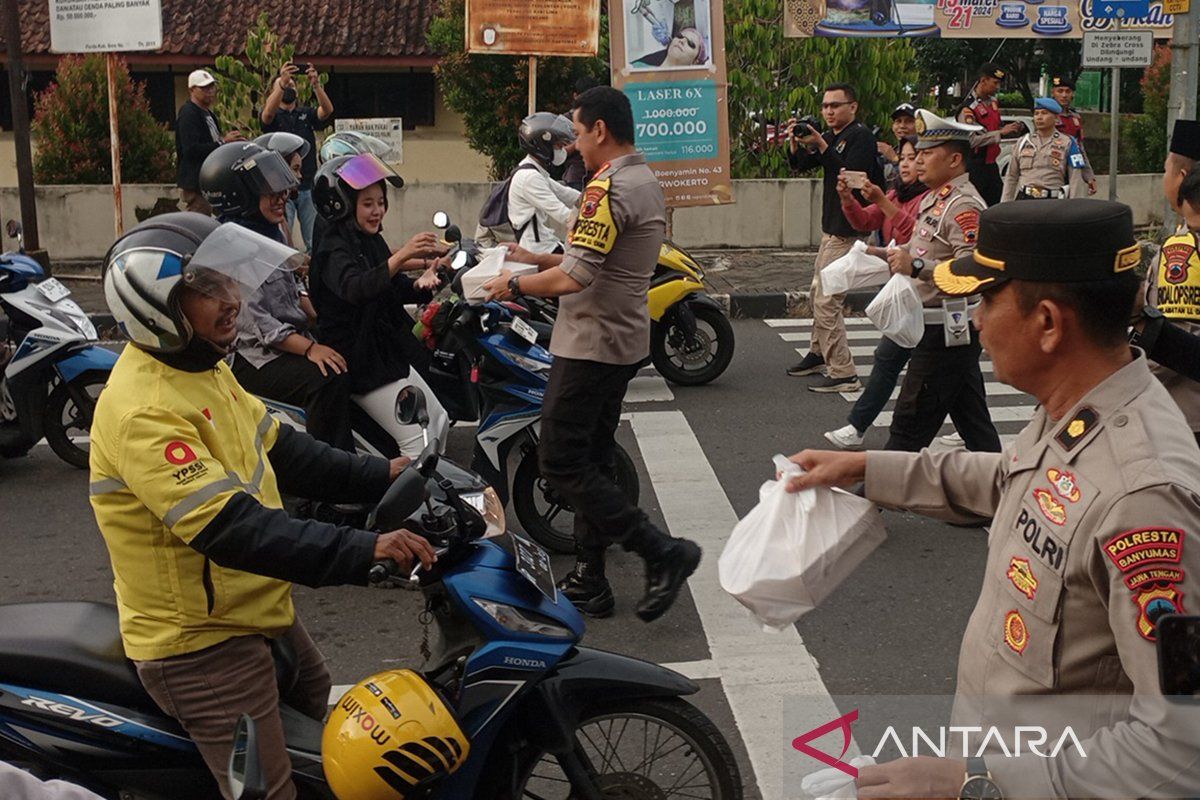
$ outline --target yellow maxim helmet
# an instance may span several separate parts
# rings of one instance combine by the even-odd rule
[[[423,678],[411,670],[393,670],[377,674],[359,683],[340,699],[325,725],[322,740],[323,769],[330,787],[340,800],[399,800],[423,795],[423,790],[441,778],[456,771],[469,754],[469,743],[449,708]]]

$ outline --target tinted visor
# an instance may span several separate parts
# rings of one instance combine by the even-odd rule
[[[279,153],[272,151],[265,151],[245,160],[240,167],[258,196],[276,194],[290,190],[298,185],[298,180],[285,159]]]
[[[361,190],[381,181],[386,181],[396,188],[400,188],[404,185],[401,177],[378,157],[372,153],[365,153],[354,156],[337,170],[338,177],[355,190]]]
[[[303,255],[280,243],[234,223],[225,223],[207,236],[182,269],[183,284],[192,289],[222,300],[236,302],[250,296],[273,274],[279,271],[291,271],[303,264]]]

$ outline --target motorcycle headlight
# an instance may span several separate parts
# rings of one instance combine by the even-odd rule
[[[500,348],[505,355],[525,370],[534,374],[539,374],[548,373],[550,369],[550,364],[530,358],[506,348]]]
[[[494,601],[473,597],[472,600],[502,626],[508,630],[557,638],[573,638],[572,632],[549,619],[529,612],[520,610],[512,606]]]
[[[492,538],[503,534],[506,530],[506,520],[504,508],[496,491],[490,485],[483,492],[464,494],[461,497],[463,501],[474,508],[484,519],[487,525],[487,530],[483,538]]]

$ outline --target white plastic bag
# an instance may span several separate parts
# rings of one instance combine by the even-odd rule
[[[830,768],[811,773],[801,780],[801,789],[804,795],[820,800],[852,800],[857,797],[857,788],[854,778],[840,769]],[[871,756],[858,756],[851,759],[849,763],[857,769],[875,765],[875,759]]]
[[[483,285],[499,274],[502,269],[510,269],[514,275],[523,275],[537,273],[537,267],[507,260],[508,249],[502,246],[481,250],[479,263],[464,274],[462,278],[462,285],[465,299],[470,303],[484,302],[487,293],[482,289]]]
[[[826,265],[820,272],[821,289],[824,294],[829,295],[841,294],[854,289],[860,289],[883,285],[889,280],[890,270],[886,261],[866,253],[867,244],[858,239],[847,254]]]
[[[782,477],[762,484],[759,504],[736,525],[718,561],[720,586],[747,608],[766,629],[781,630],[818,605],[887,537],[878,509],[869,501],[837,489],[819,488],[789,495],[785,490],[787,479],[802,471],[780,454],[773,459]]]
[[[912,348],[917,346],[924,334],[923,304],[912,278],[898,274],[892,276],[872,301],[866,308],[866,315],[883,334],[902,347]]]

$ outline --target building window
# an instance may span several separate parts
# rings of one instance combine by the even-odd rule
[[[432,72],[394,72],[378,73],[356,72],[339,72],[334,69],[331,73],[326,89],[335,107],[335,116],[342,118],[379,118],[402,117],[404,130],[410,130],[418,126],[432,126],[434,122],[434,76]]]

